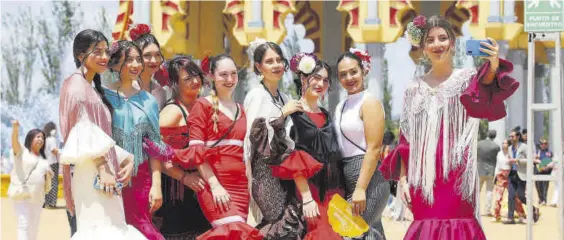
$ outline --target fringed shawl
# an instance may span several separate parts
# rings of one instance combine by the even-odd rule
[[[464,199],[470,199],[473,195],[475,186],[477,133],[479,125],[479,119],[469,117],[464,107],[459,99],[463,91],[467,88],[472,77],[477,72],[472,69],[456,69],[448,79],[433,89],[420,79],[410,84],[405,92],[403,113],[400,122],[400,129],[410,144],[408,177],[410,185],[417,189],[422,189],[424,198],[429,204],[433,203],[433,191],[435,180],[437,147],[442,126],[443,155],[443,178],[448,179],[450,171],[463,165],[467,166],[459,189]]]

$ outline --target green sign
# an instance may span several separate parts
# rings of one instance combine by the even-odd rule
[[[564,0],[526,0],[524,8],[524,25],[525,23],[524,30],[526,32],[557,32],[564,31]]]

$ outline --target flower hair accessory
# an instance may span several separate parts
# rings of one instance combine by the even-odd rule
[[[111,46],[109,50],[110,50],[110,54],[112,55],[116,53],[118,51],[119,47],[118,41],[113,41],[115,42],[112,42]]]
[[[164,62],[156,72],[155,71],[154,77],[157,82],[162,86],[170,86],[169,75],[167,68],[168,66],[168,62]]]
[[[301,52],[295,55],[294,55],[290,61],[290,67],[291,71],[296,73],[301,72],[305,74],[311,74],[315,68],[317,60],[316,56],[311,53],[307,53]]]
[[[206,55],[201,61],[201,68],[205,75],[206,73],[206,75],[210,74],[210,65],[211,63],[209,55]]]
[[[408,23],[407,28],[405,35],[406,39],[410,42],[410,44],[416,47],[419,47],[423,34],[423,30],[425,26],[427,20],[425,16],[421,15],[420,15],[416,17],[415,17],[412,22]]]
[[[130,29],[129,34],[130,37],[132,41],[134,41],[138,39],[141,36],[145,34],[147,34],[151,32],[149,25],[145,24],[137,24],[132,26],[134,27]]]
[[[371,58],[366,51],[358,50],[360,49],[350,48],[349,51],[359,57],[362,62],[363,67],[366,72],[367,70],[367,74],[371,69]]]
[[[255,38],[255,40],[250,43],[247,49],[247,53],[249,56],[251,60],[253,60],[255,51],[258,47],[259,46],[267,42],[265,39],[259,38]]]

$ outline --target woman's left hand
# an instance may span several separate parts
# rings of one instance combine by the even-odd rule
[[[352,196],[352,205],[353,215],[356,216],[362,215],[364,213],[366,206],[366,192],[365,190],[356,188]]]
[[[491,41],[490,42],[490,43],[485,42],[481,42],[481,46],[480,51],[481,51],[488,54],[490,56],[485,56],[481,58],[487,58],[490,62],[490,70],[493,72],[497,71],[497,70],[499,66],[499,55],[498,57],[499,50],[499,46],[497,42],[493,39],[488,37],[487,40]]]
[[[156,211],[161,207],[162,203],[162,196],[161,187],[159,186],[153,185],[150,190],[149,195],[150,213],[152,213]]]

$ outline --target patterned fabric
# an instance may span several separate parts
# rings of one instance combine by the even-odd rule
[[[49,165],[54,174],[51,180],[51,190],[46,194],[45,199],[45,206],[52,208],[56,207],[57,200],[58,188],[59,165],[60,164],[57,163]]]
[[[388,182],[384,178],[378,169],[374,173],[366,190],[366,210],[362,216],[363,218],[368,224],[370,226],[369,231],[359,238],[354,238],[355,240],[359,239],[368,240],[386,240],[385,234],[381,220],[382,213],[386,207],[390,192],[390,187]],[[358,155],[351,157],[342,159],[343,163],[343,168],[346,186],[345,189],[345,196],[350,202],[359,177],[364,155]],[[348,240],[352,238],[344,238]]]

